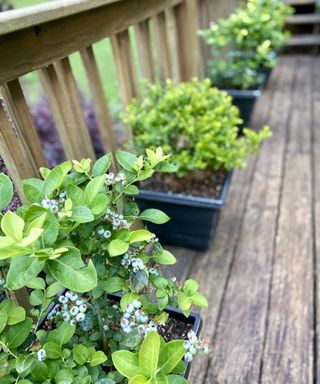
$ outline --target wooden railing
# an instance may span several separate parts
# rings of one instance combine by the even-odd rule
[[[206,27],[210,19],[230,11],[233,0],[141,0],[70,0],[53,2],[29,8],[7,12],[0,14],[0,93],[1,97],[0,114],[0,153],[19,192],[22,178],[38,176],[38,168],[46,164],[40,143],[20,81],[21,76],[33,71],[37,71],[46,96],[67,158],[78,159],[84,157],[96,158],[82,111],[76,80],[71,68],[69,56],[75,52],[80,52],[88,80],[95,113],[105,151],[114,151],[116,146],[107,99],[103,90],[103,80],[100,76],[92,45],[98,41],[107,37],[111,40],[112,50],[117,72],[122,102],[127,105],[132,97],[140,97],[139,78],[146,78],[151,80],[171,78],[176,82],[189,80],[193,76],[203,75],[205,71],[206,54],[203,48],[200,56],[200,46],[196,32],[199,27]],[[138,63],[133,59],[133,51],[136,47],[138,51]],[[135,32],[132,38],[131,28]]]

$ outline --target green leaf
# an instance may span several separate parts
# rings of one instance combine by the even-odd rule
[[[90,204],[97,195],[101,189],[104,184],[105,180],[105,176],[103,174],[102,176],[98,176],[91,180],[87,185],[85,189],[84,195],[86,203]]]
[[[139,355],[139,366],[143,372],[147,374],[148,377],[154,377],[157,371],[159,357],[160,347],[160,338],[157,332],[150,332],[141,345]]]
[[[126,242],[120,239],[113,239],[108,246],[108,250],[110,257],[113,257],[121,255],[125,253],[129,248],[129,244]]]
[[[73,336],[75,331],[75,327],[70,325],[68,322],[64,322],[57,328],[50,332],[48,336],[48,340],[51,341],[55,342],[60,346],[67,344],[71,339]]]
[[[37,289],[37,290],[32,291],[30,295],[29,300],[30,304],[34,306],[41,305],[44,298],[42,290]]]
[[[33,363],[34,359],[32,355],[25,356],[21,355],[16,359],[15,364],[16,371],[20,374],[30,369]]]
[[[72,220],[78,223],[85,223],[90,222],[94,220],[94,217],[91,211],[88,207],[82,206],[76,206],[72,209],[72,213],[71,220]]]
[[[48,210],[43,207],[32,205],[28,210],[25,216],[25,221],[30,222],[43,215],[43,214],[47,214],[46,215],[43,226],[44,231],[42,235],[42,239],[46,247],[51,246],[57,240],[59,229],[59,224],[54,214]]]
[[[73,291],[78,292],[88,292],[95,288],[97,284],[97,275],[96,270],[91,259],[90,259],[87,267],[83,267],[83,263],[81,259],[80,252],[75,248],[71,249],[71,247],[68,252],[56,259],[48,261],[48,266],[49,270],[53,277],[65,287]]]
[[[49,286],[46,291],[46,296],[49,298],[53,297],[59,293],[64,287],[61,283],[57,282],[55,282]]]
[[[70,369],[62,369],[58,371],[54,377],[55,383],[58,384],[72,384],[73,382],[73,375]]]
[[[110,204],[110,199],[105,195],[101,193],[100,193],[93,199],[90,206],[91,208],[92,213],[95,215],[99,215],[105,212],[108,207]]]
[[[121,350],[112,353],[112,360],[115,367],[120,374],[130,379],[137,375],[143,374],[139,366],[139,357],[138,353],[133,353],[125,350]]]
[[[71,184],[67,186],[66,194],[67,192],[67,197],[72,200],[73,204],[76,206],[83,205],[84,199],[84,191],[79,187],[75,185]]]
[[[116,153],[116,158],[118,162],[126,171],[136,173],[136,172],[133,166],[136,162],[138,159],[136,156],[130,153],[125,151],[117,150]]]
[[[160,352],[159,363],[160,372],[167,375],[167,374],[171,373],[184,356],[186,352],[186,351],[183,346],[184,342],[183,340],[174,340],[169,342],[162,348]]]
[[[65,177],[72,167],[72,162],[71,164],[70,160],[59,165],[52,169],[48,176],[45,179],[43,184],[42,191],[43,196],[48,196],[48,197],[56,190],[60,187],[63,182]]]
[[[105,290],[108,293],[113,293],[121,291],[124,281],[122,278],[118,277],[109,277],[109,278],[101,283],[101,288]]]
[[[14,349],[20,346],[27,338],[28,337],[32,327],[32,321],[30,318],[26,318],[23,322],[19,322],[19,323],[12,326],[11,326],[6,334],[6,338],[8,345],[10,349]]]
[[[156,376],[156,383],[159,384],[169,384],[167,377],[167,376],[161,373],[158,373]]]
[[[135,195],[139,194],[139,188],[134,185],[130,185],[126,187],[125,187],[123,191],[125,193],[131,195]]]
[[[139,216],[141,220],[148,221],[157,224],[163,224],[169,221],[170,219],[171,218],[162,211],[157,209],[153,209],[151,208],[143,211]]]
[[[13,325],[21,322],[25,320],[26,316],[26,312],[24,308],[20,306],[12,306],[8,313],[7,322],[8,325]]]
[[[23,180],[22,184],[23,192],[27,200],[31,203],[39,203],[42,201],[43,197],[42,190],[44,181],[39,179],[33,178],[28,178],[30,179]]]
[[[8,288],[12,290],[16,290],[21,288],[27,285],[27,283],[35,277],[41,272],[45,265],[45,261],[42,261],[36,258],[29,256],[22,256],[11,259],[10,267],[7,276],[7,284]]]
[[[81,344],[78,344],[73,347],[73,357],[77,364],[82,365],[84,365],[87,361],[89,357],[89,352],[88,348]]]
[[[131,232],[128,240],[130,244],[132,243],[146,241],[151,239],[153,235],[150,231],[144,229],[140,229]]]
[[[48,369],[47,365],[43,362],[36,360],[34,360],[32,367],[31,374],[32,378],[37,382],[41,383],[45,383],[48,378]]]
[[[108,153],[98,159],[93,166],[92,171],[93,176],[95,177],[106,174],[111,164],[112,160],[112,154],[110,153]]]
[[[199,287],[199,285],[196,280],[192,279],[187,279],[189,280],[186,280],[183,286],[183,291],[189,296],[191,296],[196,293]]]
[[[0,333],[2,333],[2,332],[6,326],[7,322],[7,320],[8,316],[6,312],[2,310],[0,310]]]
[[[180,375],[171,375],[167,376],[169,384],[188,384],[188,381]]]
[[[45,283],[44,279],[39,277],[36,277],[27,282],[26,286],[29,288],[34,289],[39,289],[44,290],[45,288],[46,283]]]
[[[192,299],[192,303],[200,307],[208,307],[208,302],[205,296],[199,292],[197,292],[190,298]]]
[[[155,252],[154,253],[152,257],[153,257],[154,261],[160,264],[167,265],[171,265],[176,263],[176,259],[172,254],[172,253],[166,250],[163,249]]]
[[[178,303],[179,307],[184,313],[188,311],[190,308],[192,304],[192,299],[184,294],[185,293],[179,293],[178,298]]]
[[[7,211],[3,217],[1,221],[1,228],[5,235],[13,239],[17,242],[21,242],[23,235],[24,224],[24,220],[18,216],[18,215],[10,211]]]
[[[129,382],[129,384],[145,384],[149,382],[147,378],[145,376],[141,375],[137,375],[133,377]]]
[[[60,345],[53,341],[49,341],[45,343],[43,347],[46,353],[46,356],[51,359],[60,359],[62,351]]]
[[[107,357],[103,351],[95,351],[92,356],[91,358],[90,365],[92,367],[99,365],[100,365],[106,361],[107,359]]]
[[[9,177],[3,173],[0,173],[0,211],[1,211],[8,206],[12,199],[13,195],[13,186],[11,181]]]

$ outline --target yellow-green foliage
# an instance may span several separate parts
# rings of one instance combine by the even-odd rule
[[[244,129],[244,135],[239,137],[237,127],[241,122],[238,109],[232,105],[232,99],[227,93],[211,87],[211,80],[200,81],[194,78],[191,82],[183,83],[176,85],[169,81],[165,84],[157,83],[149,83],[146,87],[146,96],[142,101],[133,100],[122,117],[124,122],[132,129],[134,136],[133,147],[139,154],[143,153],[145,148],[154,148],[161,146],[166,153],[171,154],[171,161],[178,166],[177,176],[183,176],[190,172],[207,168],[217,170],[222,168],[227,169],[244,166],[246,157],[257,150],[261,142],[271,134],[269,128],[265,127],[257,133],[249,129]]]

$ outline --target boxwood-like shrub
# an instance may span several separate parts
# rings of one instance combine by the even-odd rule
[[[165,84],[157,83],[148,83],[146,87],[146,97],[141,101],[134,99],[122,117],[124,122],[132,129],[134,138],[133,147],[139,154],[144,152],[145,148],[154,148],[161,146],[165,152],[171,154],[172,162],[178,166],[177,176],[184,176],[190,172],[198,170],[209,169],[217,170],[222,169],[230,170],[235,167],[244,167],[246,156],[257,151],[261,142],[270,135],[269,127],[263,127],[258,133],[245,127],[243,136],[238,136],[238,126],[242,121],[239,116],[239,110],[232,103],[232,99],[227,93],[211,87],[211,80],[200,81],[194,78],[192,81],[175,85],[169,79]]]

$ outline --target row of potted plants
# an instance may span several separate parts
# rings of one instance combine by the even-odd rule
[[[221,89],[225,89],[233,98],[233,103],[240,108],[244,127],[249,124],[251,115],[256,100],[261,94],[271,70],[275,66],[279,52],[286,43],[290,35],[285,29],[286,20],[293,12],[293,7],[279,0],[248,0],[225,19],[220,19],[216,22],[211,22],[209,29],[198,31],[211,49],[212,59],[209,63],[209,74],[213,84]]]
[[[28,179],[23,181],[24,199],[28,202],[18,208],[16,212],[8,211],[0,216],[0,255],[3,291],[7,297],[0,304],[0,383],[5,384],[55,383],[60,384],[168,383],[173,384],[186,383],[187,364],[197,355],[209,352],[207,345],[196,336],[200,329],[200,318],[190,314],[192,305],[207,306],[207,300],[198,290],[198,284],[193,278],[181,283],[162,273],[161,266],[174,264],[176,260],[172,254],[161,246],[155,234],[136,224],[139,220],[161,224],[170,218],[158,209],[148,209],[141,212],[131,196],[139,193],[136,183],[149,179],[155,172],[161,172],[173,167],[158,147],[139,156],[123,151],[117,151],[117,161],[121,169],[118,173],[111,172],[112,154],[103,155],[92,167],[90,160],[67,161],[52,169],[40,168],[42,179]],[[13,187],[9,177],[0,173],[0,210],[5,209],[12,199]],[[28,303],[25,307],[19,306],[19,302]],[[176,307],[179,311],[171,310],[168,305]],[[120,292],[120,296],[111,295]]]

